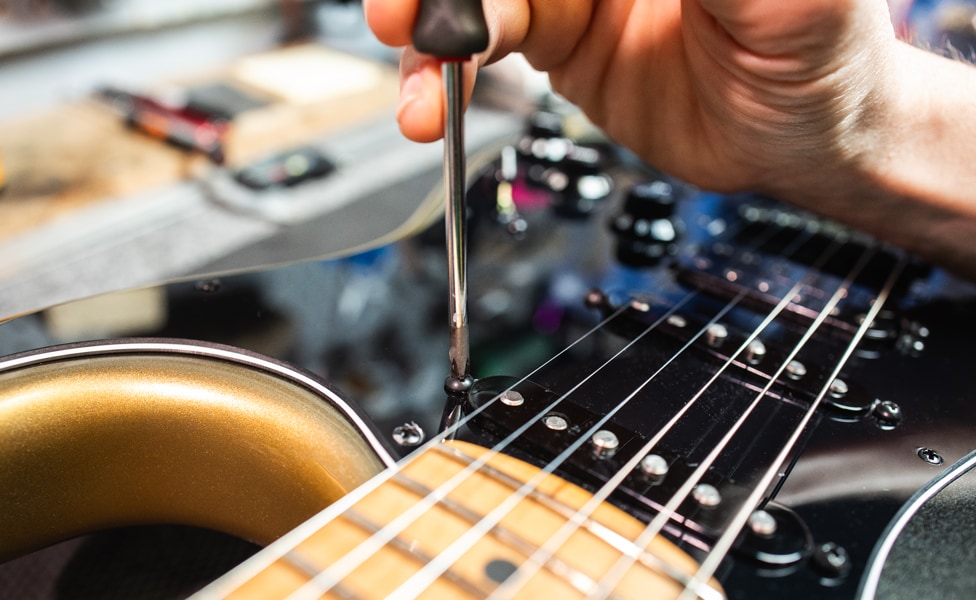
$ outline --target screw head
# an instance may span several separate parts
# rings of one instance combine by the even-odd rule
[[[412,421],[396,427],[393,431],[392,436],[393,440],[397,445],[406,447],[419,445],[425,439],[425,434],[421,426],[415,422]]]
[[[833,542],[827,542],[818,546],[815,551],[813,557],[814,564],[819,571],[828,577],[836,578],[844,575],[850,570],[850,562],[848,553],[845,548]]]
[[[916,452],[920,459],[932,465],[943,465],[944,459],[938,451],[925,447],[919,447]]]
[[[874,413],[877,418],[887,424],[895,424],[901,420],[903,415],[902,411],[899,405],[891,401],[883,401],[878,403],[874,410]]]

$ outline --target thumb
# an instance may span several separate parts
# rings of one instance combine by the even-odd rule
[[[397,109],[397,120],[402,133],[409,139],[419,142],[431,142],[441,138],[444,133],[444,121],[446,112],[442,65],[441,61],[433,57],[419,53],[411,47],[404,51],[400,64],[400,97]],[[471,96],[478,67],[474,61],[467,61],[464,66],[464,95],[466,106]]]

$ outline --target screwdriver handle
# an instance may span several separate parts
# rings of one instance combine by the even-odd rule
[[[481,0],[421,0],[418,16],[413,29],[412,39],[414,47],[421,52],[446,60],[466,60],[475,54],[488,49],[489,35]]]

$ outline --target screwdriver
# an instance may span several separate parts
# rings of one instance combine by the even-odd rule
[[[467,257],[467,223],[465,195],[464,100],[463,66],[474,54],[487,50],[489,38],[481,0],[421,0],[417,20],[413,29],[413,45],[420,52],[436,57],[442,61],[445,101],[444,173],[446,197],[445,216],[450,295],[449,312],[449,342],[450,374],[444,386],[449,393],[465,393],[471,384],[467,306],[467,283],[466,279]]]

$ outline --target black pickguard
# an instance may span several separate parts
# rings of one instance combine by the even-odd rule
[[[568,421],[565,431],[554,431],[537,422],[512,452],[543,465],[637,389],[642,390],[605,425],[622,441],[615,454],[599,456],[585,444],[559,472],[584,486],[595,490],[718,372],[746,337],[798,280],[800,300],[789,304],[762,335],[765,354],[753,363],[741,354],[656,449],[672,466],[664,480],[632,475],[611,500],[648,521],[762,389],[809,328],[833,292],[858,267],[847,294],[796,357],[807,370],[800,379],[777,378],[742,431],[705,476],[722,492],[723,504],[713,510],[685,501],[665,532],[699,558],[723,530],[737,501],[747,494],[825,383],[896,264],[904,267],[876,324],[840,373],[848,389],[842,398],[827,397],[767,495],[770,511],[780,519],[779,534],[769,539],[743,539],[717,574],[731,597],[854,597],[876,541],[899,507],[940,471],[976,448],[976,404],[968,370],[976,329],[974,289],[876,242],[763,198],[714,196],[685,188],[602,142],[564,146],[562,154],[531,157],[532,141],[564,143],[555,131],[537,128],[520,142],[517,177],[493,162],[472,185],[470,266],[472,358],[479,392],[459,408],[469,412],[515,378],[525,376],[635,296],[649,307],[632,307],[520,385],[526,401],[518,412],[498,405],[475,419],[462,435],[489,445],[523,423],[520,416],[573,392],[556,411]],[[438,428],[445,396],[441,386],[447,369],[446,276],[440,226],[423,235],[362,255],[198,282],[171,283],[158,291],[166,318],[160,326],[124,331],[126,335],[180,337],[231,344],[278,357],[324,376],[362,404],[384,432],[414,420],[430,435]],[[0,325],[0,353],[6,354],[51,344],[118,335],[114,330],[57,329],[48,310]],[[666,221],[677,235],[639,236],[620,214],[646,208],[624,206],[630,183],[653,181],[670,186],[675,205],[645,219]],[[693,335],[726,308],[720,321],[729,335],[722,343]],[[500,180],[523,194],[515,209],[498,203]],[[847,560],[838,567],[819,548],[830,542],[842,548]],[[587,306],[583,299],[592,288],[604,291],[603,306]],[[602,367],[614,354],[660,319],[629,351]],[[935,450],[944,462],[935,466],[919,457],[919,448]],[[650,374],[667,363],[660,376],[641,388]]]

